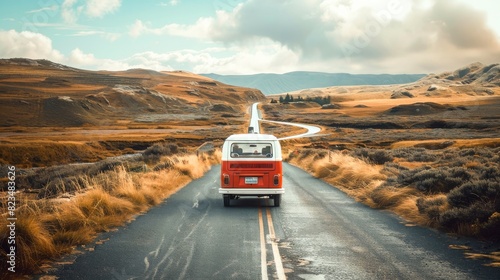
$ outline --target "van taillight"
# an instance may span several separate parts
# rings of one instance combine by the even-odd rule
[[[274,180],[274,185],[277,185],[275,186],[279,185],[279,177],[281,176],[277,175],[274,175],[274,179],[273,182]]]
[[[224,185],[229,185],[229,175],[225,174],[223,175],[224,179],[223,178]]]

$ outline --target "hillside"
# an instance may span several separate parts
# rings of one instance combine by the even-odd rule
[[[399,84],[413,82],[425,76],[422,74],[403,74],[399,75],[381,74],[358,74],[336,73],[308,72],[306,71],[299,71],[282,74],[266,74],[244,75],[229,75],[207,74],[201,74],[201,75],[229,84],[247,87],[256,88],[260,90],[267,95],[294,91],[303,89],[336,86],[367,85],[380,85]]]
[[[446,83],[456,83],[477,85],[490,86],[500,86],[500,64],[498,63],[488,65],[484,65],[480,62],[476,62],[456,70],[452,72],[446,72],[439,74],[431,74],[421,79],[421,81],[440,81]]]
[[[34,60],[22,59],[0,59],[0,127],[17,126],[29,126],[44,127],[53,126],[74,127],[98,125],[112,125],[125,121],[135,123],[168,120],[169,116],[173,119],[210,117],[211,110],[232,112],[240,110],[239,105],[264,99],[262,93],[257,90],[227,85],[204,77],[181,71],[165,72],[137,69],[119,72],[81,70],[45,60]]]
[[[500,64],[496,64],[484,65],[480,63],[474,63],[453,71],[436,74],[430,74],[416,81],[409,83],[390,85],[338,86],[311,88],[287,93],[295,97],[299,96],[303,98],[322,96],[329,96],[332,103],[349,102],[355,102],[363,100],[371,100],[374,102],[389,105],[393,103],[411,103],[419,101],[426,102],[433,98],[443,98],[443,101],[449,102],[453,100],[444,100],[452,97],[454,102],[461,98],[471,98],[476,101],[477,97],[498,95],[500,88]],[[267,96],[277,99],[285,93]],[[402,99],[407,101],[395,101]]]
[[[247,120],[246,109],[253,102],[265,100],[265,96],[258,90],[228,85],[205,77],[182,71],[162,72],[140,69],[133,69],[119,72],[82,70],[44,60],[19,59],[0,59],[0,164],[10,164],[19,167],[46,166],[77,162],[93,162],[115,156],[140,152],[159,142],[166,142],[190,149],[194,149],[207,141],[216,141],[232,134],[244,132]]]

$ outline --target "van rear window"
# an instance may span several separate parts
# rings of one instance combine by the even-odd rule
[[[233,143],[230,148],[230,154],[232,158],[273,158],[273,149],[271,143]]]

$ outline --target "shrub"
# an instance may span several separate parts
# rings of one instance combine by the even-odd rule
[[[112,170],[116,167],[125,164],[121,159],[111,158],[91,164],[81,164],[65,165],[42,168],[32,171],[31,171],[26,175],[18,177],[19,181],[19,188],[42,189],[47,187],[50,189],[55,189],[54,184],[61,186],[61,182],[65,183],[65,187],[69,187],[75,179],[84,176],[92,176]]]
[[[177,145],[173,143],[157,143],[147,148],[143,153],[143,158],[145,162],[150,163],[155,163],[159,161],[162,156],[167,156],[175,154],[179,152],[179,149]]]
[[[464,150],[460,150],[458,153],[461,157],[465,157],[472,156],[476,155],[476,150],[474,149],[462,149]]]
[[[123,161],[115,158],[111,158],[96,163],[91,165],[91,166],[86,174],[92,176],[101,173],[113,170],[117,167],[123,165],[124,163]]]
[[[313,160],[319,160],[324,158],[328,155],[328,151],[318,151],[318,153],[314,156]]]
[[[423,167],[411,170],[405,170],[399,173],[395,181],[402,186],[413,186],[419,190],[428,193],[446,193],[464,183],[464,181],[469,181],[473,176],[465,168],[457,167],[450,168],[446,167],[432,168],[428,166]]]
[[[451,190],[447,196],[448,198],[448,203],[452,206],[458,208],[465,208],[477,202],[487,203],[487,202],[500,200],[500,182],[496,182],[483,180],[475,180],[464,184],[458,188]]]
[[[487,222],[489,218],[494,212],[494,206],[492,202],[486,203],[479,201],[465,208],[452,208],[446,211],[441,215],[440,220],[440,224],[447,229],[455,231],[459,231],[460,227],[464,227],[465,226],[471,229],[477,228],[475,230],[471,230],[471,234],[479,234],[479,229],[483,223]]]
[[[378,164],[383,164],[387,162],[391,162],[393,160],[393,156],[392,156],[390,151],[381,149],[358,148],[353,151],[353,155],[359,158],[366,159],[368,159],[371,163]]]
[[[431,224],[437,223],[442,213],[447,206],[447,201],[446,196],[441,195],[436,197],[431,198],[427,198],[421,197],[417,199],[416,203],[419,213],[424,214],[429,218]]]
[[[405,159],[409,162],[433,162],[437,160],[438,159],[437,155],[428,151],[427,149],[423,148],[401,148],[399,149],[393,150],[393,156],[396,157]]]
[[[143,153],[144,156],[155,155],[172,155],[177,153],[178,151],[178,146],[174,143],[157,143],[147,148]]]
[[[417,182],[416,174],[418,174],[426,171],[431,169],[431,167],[429,166],[425,166],[415,169],[409,169],[401,171],[397,176],[396,182],[401,185],[407,185],[405,186],[412,185],[416,180]]]
[[[56,178],[55,179],[47,183],[45,187],[38,193],[38,198],[52,198],[57,196],[62,193],[73,193],[81,190],[86,188],[85,182],[85,178],[81,176],[74,176],[70,177]]]
[[[299,155],[299,159],[302,160],[312,155],[314,155],[314,156],[318,154],[318,150],[314,149],[303,149],[305,150],[301,150]]]
[[[387,175],[388,177],[385,183],[385,185],[397,185],[397,175],[401,173],[403,171],[408,171],[409,169],[394,162],[386,162],[382,170],[382,173]]]
[[[499,181],[500,179],[500,169],[499,171],[498,167],[488,167],[482,170],[481,169],[481,174],[479,178],[482,180],[492,180]]]
[[[464,168],[462,167],[452,167],[454,168],[450,168],[448,171],[450,177],[459,179],[462,181],[468,181],[472,179],[473,177],[473,175]]]

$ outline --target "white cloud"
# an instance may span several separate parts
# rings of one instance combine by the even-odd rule
[[[136,20],[133,25],[132,24],[129,28],[129,35],[133,37],[137,37],[143,35],[147,30],[147,28],[144,23],[140,20]]]
[[[201,50],[182,50],[164,53],[148,52],[137,53],[127,58],[121,60],[99,59],[92,54],[86,53],[79,49],[72,50],[67,62],[70,66],[98,70],[124,70],[134,68],[141,68],[162,71],[182,70],[191,71],[197,73],[206,73],[213,72],[223,74],[240,74],[270,72],[285,72],[294,67],[300,58],[293,52],[286,48],[278,44],[270,42],[262,42],[261,46],[244,48],[233,49],[235,54],[228,56],[220,56],[221,51],[226,53],[227,49],[212,48]]]
[[[51,39],[41,34],[27,31],[19,32],[13,30],[5,31],[0,29],[0,57],[6,58],[21,57],[36,59],[46,59],[61,63],[64,59],[64,56],[58,51],[53,48]]]
[[[203,63],[199,63],[193,67],[193,72],[198,73],[203,73],[236,74],[265,73],[279,73],[291,71],[291,69],[296,70],[300,59],[299,55],[285,46],[267,39],[262,39],[254,44],[243,47],[233,47],[234,55],[226,57],[217,57],[215,52],[210,54],[210,59],[206,59]]]
[[[116,71],[125,70],[133,68],[147,68],[146,65],[136,64],[129,64],[126,60],[124,61],[108,59],[104,59],[96,58],[94,54],[89,53],[85,53],[77,47],[76,49],[72,50],[69,56],[66,60],[66,63],[70,66],[78,68],[90,69],[97,70],[103,70]],[[152,69],[151,67],[147,69]]]
[[[121,0],[87,0],[83,1],[75,0],[65,0],[61,6],[61,15],[64,21],[72,24],[77,22],[82,13],[86,15],[91,18],[98,18],[102,17],[107,14],[115,12],[121,5]]]
[[[254,0],[241,3],[235,0],[228,0],[226,6],[211,17],[203,17],[190,24],[171,24],[156,26],[146,20],[137,19],[128,29],[130,37],[148,36],[161,36],[155,41],[172,40],[170,36],[182,37],[203,41],[203,45],[215,47],[195,50],[187,49],[162,53],[143,51],[118,60],[100,58],[76,46],[66,57],[52,47],[52,41],[44,35],[34,32],[0,31],[0,56],[5,57],[20,57],[43,58],[87,69],[125,70],[131,68],[146,68],[156,70],[186,70],[198,73],[213,72],[224,74],[271,72],[278,73],[299,70],[363,73],[424,73],[451,70],[472,62],[495,63],[500,56],[500,35],[490,28],[485,14],[462,2],[451,0],[376,0],[372,1],[350,0],[296,0],[280,1]],[[73,28],[80,17],[101,17],[117,11],[121,4],[121,0],[59,0],[62,4],[59,10],[67,25]],[[72,36],[99,36],[111,41],[117,40],[120,35],[86,28],[77,29]],[[174,5],[169,0],[165,0],[165,4]],[[193,42],[193,48],[200,43]]]
[[[61,52],[53,48],[51,39],[42,34],[28,31],[18,32],[14,30],[5,31],[0,29],[0,58],[14,58],[18,57],[34,59],[45,59],[79,68],[92,69],[119,70],[123,70],[136,67],[140,67],[140,65],[131,65],[125,62],[108,59],[98,59],[93,54],[85,53],[78,48],[73,50],[68,57],[64,56]]]
[[[86,9],[86,14],[91,17],[101,17],[109,13],[111,13],[117,10],[121,5],[121,0],[87,0]]]
[[[79,31],[72,35],[72,36],[79,37],[90,36],[94,36],[96,35],[101,37],[111,42],[113,42],[122,36],[118,33],[111,33],[102,31],[90,30],[82,30],[84,31]]]
[[[0,31],[0,57],[4,58],[21,57],[36,59],[46,59],[65,64],[73,67],[98,70],[124,70],[134,68],[142,68],[160,71],[171,70],[182,70],[193,71],[197,73],[213,72],[222,73],[252,73],[278,71],[285,71],[287,67],[291,67],[297,62],[298,58],[294,53],[285,47],[266,39],[253,46],[241,47],[233,47],[228,50],[236,54],[228,56],[220,55],[227,52],[228,48],[210,48],[202,50],[182,50],[164,53],[146,52],[138,53],[120,60],[97,58],[94,54],[85,52],[79,48],[73,49],[67,57],[63,55],[57,50],[53,48],[51,39],[41,34],[26,31],[21,32],[11,31]],[[85,36],[99,34],[99,32],[91,31],[83,31],[78,35]]]
[[[402,0],[377,0],[368,2],[359,0],[315,0],[305,1],[297,0],[281,1],[253,0],[236,5],[229,10],[219,10],[214,17],[202,18],[190,25],[171,24],[155,28],[139,20],[130,28],[130,35],[135,36],[146,34],[178,36],[196,38],[222,44],[226,46],[255,47],[263,41],[279,46],[291,53],[298,62],[296,67],[321,66],[327,71],[341,71],[345,69],[360,72],[408,72],[408,66],[418,72],[435,71],[430,67],[447,68],[460,67],[459,63],[469,63],[474,61],[497,62],[500,52],[499,36],[487,25],[486,14],[477,11],[472,6],[449,0],[406,1]],[[244,68],[253,63],[243,59],[242,53],[228,58],[224,61],[244,61],[248,64]],[[221,60],[212,65],[218,69],[222,69],[225,62]],[[269,65],[275,69],[281,67]]]
[[[150,27],[148,23],[145,23],[141,20],[136,20],[129,28],[129,35],[133,37],[138,37],[144,35],[150,34],[157,35],[168,35],[191,38],[207,39],[210,38],[210,34],[212,23],[212,19],[208,18],[200,18],[195,25],[191,25],[169,24],[159,28],[154,28]]]
[[[68,59],[68,63],[71,65],[86,66],[94,66],[97,64],[102,62],[98,61],[93,54],[86,54],[82,52],[79,48],[75,48],[71,53]]]
[[[61,15],[64,21],[71,24],[76,22],[78,18],[78,14],[82,11],[82,7],[80,7],[76,9],[73,7],[77,2],[77,0],[64,0],[64,1],[61,7]]]

